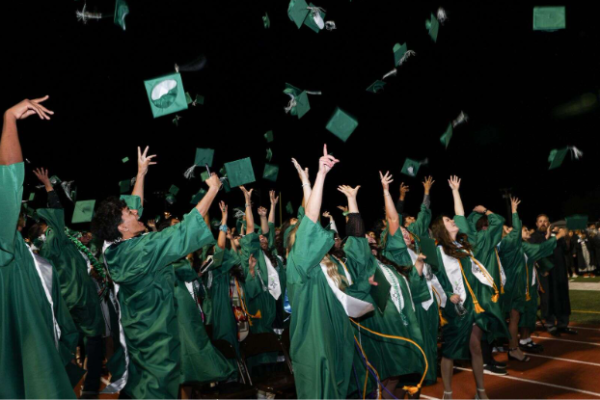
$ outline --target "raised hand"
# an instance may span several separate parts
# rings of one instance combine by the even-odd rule
[[[302,169],[302,168],[295,158],[291,158],[292,162],[298,173],[300,179],[303,184],[307,183],[310,184],[309,175],[309,170],[308,168]]]
[[[44,168],[38,168],[33,171],[36,176],[44,185],[46,189],[52,189],[52,185],[49,178],[48,170]]]
[[[251,197],[253,190],[254,189],[250,189],[249,192],[244,186],[240,186],[240,188],[242,191],[244,195],[246,202],[246,204],[251,204]]]
[[[6,111],[10,115],[12,115],[15,119],[19,120],[23,120],[32,115],[37,114],[41,119],[50,120],[50,115],[54,115],[54,112],[49,110],[40,104],[49,98],[49,95],[44,96],[44,97],[32,100],[26,99],[17,104]]]
[[[333,219],[331,218],[333,218],[329,212],[328,211],[324,211],[326,212],[323,212],[322,216],[325,218]]]
[[[328,154],[326,145],[325,143],[323,150],[323,155],[319,160],[319,173],[323,174],[327,174],[333,167],[333,166],[339,162],[339,160],[332,156]]]
[[[155,155],[147,156],[148,151],[149,149],[149,145],[148,147],[147,145],[142,154],[141,149],[138,145],[138,175],[146,175],[148,171],[149,166],[157,164],[157,163],[152,161],[152,159],[157,156]]]
[[[473,210],[474,212],[483,214],[486,213],[487,209],[483,206],[481,205],[477,205]]]
[[[386,191],[389,191],[389,186],[393,181],[393,177],[388,170],[384,176],[380,170],[379,172],[383,189]]]
[[[373,275],[368,278],[368,280],[370,285],[374,286],[378,286],[378,284],[374,279],[374,275]]]
[[[521,202],[518,198],[510,196],[511,205],[512,213],[517,213],[517,211],[518,207]]]
[[[427,195],[428,195],[430,191],[432,186],[435,182],[432,177],[433,176],[428,176],[422,184],[423,184],[426,196]]]
[[[458,191],[460,188],[461,180],[459,177],[455,176],[451,176],[449,180],[448,181],[450,188],[454,191]]]
[[[556,235],[556,240],[559,240],[567,235],[567,230],[564,228],[559,228],[558,233]]]
[[[343,213],[348,212],[348,207],[346,206],[337,206],[337,208],[341,210]]]
[[[260,217],[266,217],[267,215],[267,210],[266,208],[261,206],[262,207],[259,207],[257,211]]]
[[[221,188],[222,183],[217,174],[213,172],[211,175],[205,182],[209,188],[209,189],[213,189],[214,187],[217,191]]]
[[[342,185],[338,187],[338,191],[342,192],[346,197],[351,198],[356,198],[358,190],[360,189],[360,186],[356,186],[355,188],[345,185]]]
[[[417,259],[414,264],[415,267],[420,277],[422,275],[424,265],[424,261],[426,258],[426,256],[421,253],[417,256]]]
[[[228,211],[228,207],[224,201],[220,201],[219,203],[219,207],[222,213],[222,219],[223,221],[227,221]]]
[[[275,195],[275,191],[271,190],[269,193],[270,198],[270,202],[272,206],[275,206],[278,202],[280,197]]]
[[[404,184],[403,181],[400,186],[400,200],[404,200],[406,195],[409,191],[409,186]]]

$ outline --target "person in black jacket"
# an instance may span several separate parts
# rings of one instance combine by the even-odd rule
[[[576,267],[579,275],[583,275],[584,277],[589,278],[592,272],[595,270],[596,266],[594,247],[591,238],[589,238],[585,231],[577,230],[573,239],[575,239],[572,248],[572,257],[576,259],[575,269]]]
[[[577,334],[577,331],[568,327],[571,310],[569,295],[567,263],[566,262],[566,243],[563,237],[558,242],[553,256],[549,257],[547,261],[551,262],[555,266],[548,272],[547,276],[540,276],[540,282],[544,291],[540,293],[542,313],[547,329],[552,335],[557,336],[561,333],[572,334]],[[546,232],[550,227],[549,218],[544,214],[537,216],[536,223],[537,230],[531,236],[530,243],[541,243],[546,241]]]

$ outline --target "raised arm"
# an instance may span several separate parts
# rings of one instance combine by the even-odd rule
[[[47,193],[47,203],[49,208],[59,209],[63,207],[58,196],[54,190],[49,178],[49,174],[47,169],[43,168],[38,168],[33,171],[37,178],[43,183]]]
[[[485,207],[480,205],[476,207],[473,211],[481,214],[485,214],[488,218],[489,224],[488,229],[484,231],[480,231],[478,235],[479,239],[478,240],[484,248],[492,249],[501,241],[502,237],[503,223],[504,225],[505,219],[501,216],[494,213]]]
[[[318,221],[322,203],[323,189],[326,176],[333,167],[333,166],[340,161],[327,153],[327,147],[325,144],[323,151],[324,155],[319,159],[319,168],[312,191],[306,205],[305,216],[315,223]]]
[[[268,223],[275,225],[276,215],[276,207],[278,203],[280,197],[275,195],[275,191],[271,191],[269,192],[270,200],[270,210],[269,212]]]
[[[424,195],[423,202],[422,204],[426,206],[429,210],[430,206],[430,191],[432,186],[435,182],[432,177],[433,176],[428,176],[422,184],[423,184],[424,188]]]
[[[326,211],[321,215],[325,218],[328,218],[330,222],[329,225],[329,229],[339,234],[339,232],[333,216],[327,211]]]
[[[145,177],[148,171],[149,165],[155,165],[156,162],[151,161],[156,155],[147,156],[147,154],[150,146],[146,146],[143,153],[138,145],[138,172],[136,177],[136,181],[133,190],[132,195],[135,195],[139,197],[141,201],[141,205],[143,208],[144,200],[144,185]]]
[[[312,192],[312,190],[308,174],[309,170],[308,168],[303,169],[297,161],[292,157],[292,162],[297,170],[299,177],[301,181],[303,192],[303,196],[302,207],[306,207],[307,204]]]
[[[263,235],[267,235],[269,231],[269,226],[267,216],[267,212],[266,208],[262,207],[259,207],[258,210],[257,209],[260,219],[261,230]]]
[[[404,212],[404,208],[406,193],[410,192],[409,191],[409,186],[406,185],[402,182],[400,186],[400,192],[399,199],[396,204],[396,209],[399,214],[403,213]]]
[[[389,191],[389,186],[393,181],[393,177],[388,171],[384,176],[380,170],[380,176],[383,189],[384,198],[386,214],[387,221],[388,225],[389,233],[392,237],[399,228],[400,224],[400,220],[399,215],[395,207],[393,200]]]
[[[464,217],[465,213],[459,190],[460,189],[461,179],[456,176],[451,176],[448,181],[449,185],[452,190],[453,200],[454,198],[454,203],[455,215],[462,216]]]
[[[208,191],[199,203],[195,207],[202,216],[203,217],[207,215],[210,208],[218,192],[221,185],[221,182],[219,178],[216,173],[212,173],[209,179],[204,182],[208,185]]]
[[[49,95],[45,97],[31,100],[24,100],[7,110],[4,115],[2,134],[0,141],[0,165],[10,165],[22,162],[23,160],[17,126],[17,121],[25,119],[30,116],[36,114],[43,120],[50,120],[49,115],[55,114],[40,104],[40,103],[48,99]]]
[[[253,215],[252,206],[251,195],[254,189],[246,190],[244,186],[239,186],[244,195],[245,201],[245,207],[246,229],[246,234],[254,233],[254,219]]]
[[[219,204],[222,214],[221,223],[219,229],[217,244],[219,248],[224,249],[226,248],[227,233],[228,207],[222,200]]]

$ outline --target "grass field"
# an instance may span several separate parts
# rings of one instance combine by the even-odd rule
[[[588,278],[580,277],[576,277],[578,278],[573,278],[569,279],[570,282],[587,283],[591,283],[600,282],[600,277],[592,277]]]
[[[600,325],[600,291],[588,291],[570,290],[570,297],[572,313],[570,319],[571,322],[575,323]],[[591,279],[587,279],[584,281],[591,281]]]

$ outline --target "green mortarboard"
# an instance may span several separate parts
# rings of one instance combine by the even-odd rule
[[[180,73],[175,73],[152,79],[144,82],[154,118],[155,118],[188,109],[185,93],[182,82]]]
[[[440,142],[447,148],[451,139],[453,135],[453,128],[452,123],[450,123],[447,128],[445,132],[440,138]]]
[[[143,213],[143,208],[140,197],[136,195],[121,195],[119,199],[124,200],[128,207],[129,208],[133,210],[137,210],[138,214],[138,217],[141,217]]]
[[[122,180],[124,181],[120,181],[119,184],[120,192],[121,194],[129,192],[131,189],[131,180]]]
[[[214,149],[210,149],[198,148],[196,150],[195,160],[194,165],[199,166],[205,166],[206,164],[210,167],[212,167],[213,163],[214,153],[215,153]]]
[[[548,162],[550,162],[549,170],[551,170],[557,168],[561,166],[565,158],[568,151],[568,148],[564,148],[559,150],[555,149],[552,150],[548,158]]]
[[[174,204],[176,201],[175,195],[169,193],[169,194],[166,195],[165,200],[168,204]]]
[[[338,106],[334,112],[332,116],[326,126],[326,129],[342,140],[345,143],[358,125],[358,121],[354,118],[342,110]]]
[[[407,158],[406,159],[402,168],[401,173],[411,177],[416,177],[416,176],[421,165],[421,163],[417,161]]]
[[[130,160],[129,159],[128,157],[124,157],[122,160],[122,163],[126,163]]]
[[[28,202],[29,201],[33,201],[35,198],[35,194],[33,191],[32,193],[30,193]]]
[[[272,158],[272,151],[269,147],[266,152],[266,160],[270,162]]]
[[[263,179],[268,180],[274,182],[276,182],[279,170],[279,167],[276,165],[267,163],[265,166],[263,174]]]
[[[50,182],[53,186],[62,182],[60,178],[57,176],[55,175],[49,178]]]
[[[374,280],[379,285],[371,286],[371,295],[374,301],[381,313],[383,313],[387,305],[388,300],[390,296],[390,290],[391,286],[384,274],[379,266],[375,266]]]
[[[205,189],[201,188],[198,193],[193,196],[191,200],[191,204],[195,204],[194,205],[200,202],[205,195],[207,193]]]
[[[406,43],[400,44],[401,43],[396,43],[393,48],[394,58],[394,65],[397,66],[401,63],[400,62],[406,53],[408,49]]]
[[[77,188],[73,188],[75,189],[71,190],[70,195],[71,201],[76,201],[77,197]]]
[[[228,193],[231,192],[231,186],[227,177],[226,179],[222,179],[221,181],[223,185],[223,188],[227,194]]]
[[[377,93],[378,91],[383,89],[386,83],[386,82],[379,80],[377,80],[366,89],[368,92]]]
[[[244,185],[248,183],[255,182],[255,178],[250,157],[227,163],[224,165],[227,172],[227,176],[231,187],[236,187]]]
[[[533,30],[552,31],[566,28],[566,23],[565,6],[561,7],[534,7],[533,14]]]
[[[264,136],[268,143],[270,143],[274,141],[274,136],[273,131],[269,131],[265,133]]]
[[[193,98],[192,100],[190,93],[189,95],[189,92],[185,92],[186,102],[188,105],[192,103],[193,102]]]
[[[168,192],[174,196],[178,195],[179,189],[177,186],[173,185],[171,185]]]
[[[96,200],[86,200],[84,201],[79,201],[75,203],[75,207],[74,209],[71,224],[90,222],[93,217]]]
[[[266,28],[267,30],[270,26],[270,20],[268,14],[269,13],[265,13],[265,14],[262,18],[265,30]]]
[[[315,17],[313,16],[313,12],[311,9],[310,12],[304,21],[304,25],[305,25],[317,33],[323,28],[319,26],[315,20]],[[325,17],[325,11],[324,13],[321,9],[317,9],[320,16],[320,22],[323,23],[323,27],[324,27],[324,23],[323,21]],[[309,3],[309,7],[316,7],[313,3]]]
[[[203,182],[210,178],[210,173],[209,175],[208,171],[203,171],[200,176],[201,176],[201,179]]]
[[[286,89],[284,89],[284,93],[290,96],[293,96],[293,100],[295,103],[289,111],[291,115],[296,116],[300,119],[310,110],[310,106],[308,97],[308,93],[297,88],[291,85],[286,83]]]
[[[431,15],[431,19],[427,21],[426,22],[426,27],[428,31],[430,36],[434,42],[437,42],[437,38],[439,30],[439,22],[436,17],[432,14]]]
[[[129,12],[129,8],[125,0],[116,0],[115,5],[114,19],[114,23],[119,26],[124,30],[126,29],[125,22],[125,17],[127,16]]]
[[[293,206],[291,201],[289,201],[286,205],[285,209],[288,214],[293,214],[294,211]]]
[[[583,230],[587,229],[588,217],[589,216],[583,215],[574,215],[566,218],[566,224],[568,229],[571,230]]]
[[[308,9],[308,5],[305,0],[291,0],[288,7],[288,15],[291,20],[295,23],[299,30],[307,17],[310,11]]]
[[[194,103],[193,105],[199,104],[203,105],[205,100],[205,97],[202,95],[197,94],[193,103]]]

